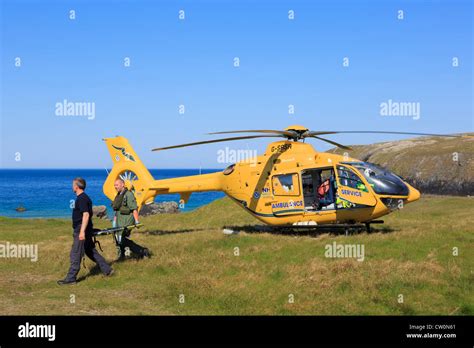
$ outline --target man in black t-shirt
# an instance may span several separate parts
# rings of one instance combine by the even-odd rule
[[[99,253],[96,249],[92,236],[93,229],[92,218],[92,201],[84,191],[86,187],[86,183],[84,179],[80,178],[74,178],[72,187],[77,197],[75,203],[72,214],[73,242],[70,254],[70,267],[67,276],[62,280],[57,281],[59,285],[72,284],[76,283],[77,274],[79,273],[81,261],[85,253],[90,259],[98,264],[103,274],[107,276],[112,275],[113,271],[111,267]]]

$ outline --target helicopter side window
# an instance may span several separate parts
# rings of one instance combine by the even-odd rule
[[[337,169],[338,170],[339,184],[345,186],[353,188],[361,191],[368,192],[368,190],[364,183],[363,183],[357,175],[348,168],[340,166],[338,166]]]
[[[274,195],[293,196],[297,196],[300,194],[299,185],[299,178],[298,174],[294,173],[295,174],[289,174],[277,175],[273,176],[272,183],[273,193]]]

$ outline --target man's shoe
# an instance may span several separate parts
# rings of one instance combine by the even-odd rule
[[[106,274],[104,275],[108,277],[109,277],[113,275],[114,274],[114,270],[112,269]]]
[[[69,285],[76,284],[76,280],[71,280],[61,279],[63,280],[58,280],[57,283],[59,285]]]

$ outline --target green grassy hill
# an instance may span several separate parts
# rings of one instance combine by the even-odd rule
[[[38,243],[39,259],[36,263],[26,259],[0,259],[0,315],[21,314],[113,315],[124,314],[141,315],[162,314],[169,315],[192,314],[298,314],[410,314],[474,315],[474,268],[473,199],[464,197],[424,197],[419,201],[388,216],[384,225],[374,232],[348,236],[332,234],[299,235],[243,232],[228,236],[221,232],[224,225],[242,226],[255,224],[256,220],[227,199],[218,200],[193,212],[144,218],[145,228],[132,235],[136,241],[149,247],[154,253],[154,258],[137,261],[133,260],[112,264],[117,273],[111,278],[104,277],[92,269],[93,263],[87,260],[79,276],[86,278],[73,286],[60,287],[55,283],[67,272],[71,235],[70,221],[60,219],[21,219],[0,218],[0,243]],[[364,244],[365,260],[361,262],[347,258],[325,258],[325,246],[334,242],[345,244]],[[108,260],[114,260],[116,252],[110,235],[99,238]],[[96,225],[106,227],[106,221],[97,221]],[[453,256],[453,248],[458,248],[459,256]],[[186,302],[178,302],[182,293]],[[75,296],[75,303],[71,303],[71,295]],[[403,294],[403,304],[397,301]],[[240,254],[235,256],[236,246]]]
[[[388,142],[377,143],[369,145],[351,146],[353,151],[334,149],[328,152],[343,154],[345,151],[349,157],[378,164],[385,167],[406,179],[411,184],[425,193],[460,195],[474,195],[474,133],[468,133],[463,137],[456,138],[442,137],[424,137]]]

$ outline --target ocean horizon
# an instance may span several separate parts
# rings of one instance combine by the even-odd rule
[[[47,168],[42,169],[30,168],[21,169],[11,168],[1,168],[0,173],[0,216],[20,218],[69,218],[71,214],[71,202],[76,198],[71,188],[72,178],[79,176],[83,177],[87,183],[86,192],[91,198],[94,206],[105,205],[110,217],[112,213],[109,200],[102,191],[102,186],[110,169],[79,168],[75,169]],[[163,179],[210,173],[221,171],[222,169],[197,168],[193,169],[148,169],[156,180]],[[226,195],[221,192],[212,191],[193,193],[185,207],[180,211],[191,211]],[[168,194],[155,196],[155,202],[173,201],[179,202],[179,194]],[[19,207],[24,207],[26,211],[20,212],[15,210]]]

